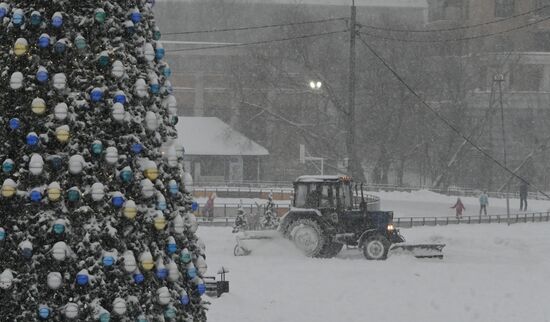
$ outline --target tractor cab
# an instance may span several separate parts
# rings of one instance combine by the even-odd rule
[[[352,189],[351,178],[347,177],[333,176],[301,176],[294,183],[294,190],[293,207],[297,208],[327,210],[340,210],[351,209],[354,207],[353,200],[353,193]]]

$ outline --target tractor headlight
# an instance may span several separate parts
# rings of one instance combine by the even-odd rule
[[[392,232],[396,229],[395,228],[393,224],[388,224],[387,226],[387,230],[388,232]]]

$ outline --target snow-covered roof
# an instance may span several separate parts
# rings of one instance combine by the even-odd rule
[[[269,155],[268,150],[232,128],[227,124],[215,117],[179,117],[179,121],[176,127],[178,134],[178,138],[176,144],[184,147],[186,155],[207,155],[240,156],[264,156]]]
[[[316,182],[335,181],[339,181],[341,177],[342,176],[332,175],[304,175],[296,179],[296,182]]]
[[[384,7],[407,8],[427,8],[428,6],[426,0],[355,0],[356,6],[365,7]],[[293,4],[316,5],[328,5],[351,6],[351,0],[234,0],[235,2],[250,3],[280,4]],[[176,2],[192,2],[197,0],[158,0],[156,1],[169,2],[167,1]]]

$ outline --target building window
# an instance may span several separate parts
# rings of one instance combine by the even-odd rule
[[[543,66],[539,65],[520,65],[513,68],[511,75],[510,83],[510,87],[512,91],[537,92],[540,90],[540,85],[542,81],[542,76]]]
[[[508,17],[513,15],[514,13],[514,0],[495,0],[495,16],[498,17]]]

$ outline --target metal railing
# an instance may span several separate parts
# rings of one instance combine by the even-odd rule
[[[531,213],[527,213],[504,215],[465,216],[458,219],[454,216],[430,217],[400,217],[394,218],[394,225],[399,228],[410,228],[424,226],[440,226],[466,224],[508,224],[531,223],[537,223],[550,222],[550,212],[535,212]],[[215,217],[211,220],[205,217],[198,217],[199,224],[207,226],[232,226],[236,216],[227,216],[225,217]]]

